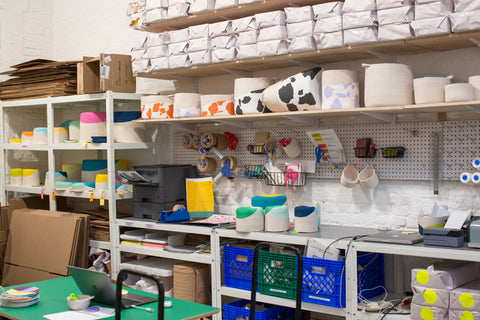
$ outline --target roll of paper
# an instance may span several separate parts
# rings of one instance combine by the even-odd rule
[[[201,117],[201,111],[200,94],[194,93],[176,93],[174,96],[174,118],[193,117]]]
[[[200,97],[201,103],[201,116],[214,116],[233,115],[235,114],[234,110],[233,95],[203,95]]]
[[[265,231],[270,232],[281,232],[289,230],[289,223],[288,206],[270,206],[265,208]]]
[[[69,129],[65,127],[55,127],[54,130],[54,144],[58,144],[63,143],[64,140],[68,140],[69,138]]]
[[[259,207],[240,207],[236,209],[236,232],[248,232],[263,231],[264,229],[265,217],[263,208]]]
[[[34,128],[33,133],[33,144],[48,144],[48,132],[46,127],[37,127],[39,128]]]
[[[33,142],[33,131],[25,131],[21,133],[21,143],[24,144],[32,144]]]
[[[10,171],[10,185],[19,186],[23,185],[22,184],[23,178],[23,169],[21,168],[12,168]]]
[[[39,186],[40,184],[40,175],[38,170],[36,169],[23,169],[23,173],[22,186],[32,187],[35,186]]]
[[[80,137],[79,141],[82,143],[86,141],[90,141],[92,136],[106,136],[106,112],[83,112],[80,116]]]
[[[173,100],[171,96],[159,95],[153,95],[141,97],[141,117],[144,119],[171,118],[173,118]]]

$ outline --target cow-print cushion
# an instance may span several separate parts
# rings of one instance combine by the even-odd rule
[[[321,68],[317,67],[297,74],[274,84],[266,89],[263,93],[261,99],[265,106],[274,112],[294,111],[314,109],[321,109],[321,97],[320,72]]]
[[[265,89],[259,89],[251,92],[245,95],[238,97],[235,102],[235,113],[239,115],[242,114],[265,113],[271,112],[263,103],[260,99],[262,94]]]

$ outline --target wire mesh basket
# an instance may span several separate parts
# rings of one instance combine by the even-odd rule
[[[265,179],[265,173],[264,166],[262,165],[244,165],[244,178],[249,179]]]
[[[265,171],[265,183],[270,186],[279,186],[296,187],[305,185],[306,176],[306,172],[279,172]]]

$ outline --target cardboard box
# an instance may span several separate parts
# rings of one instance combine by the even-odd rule
[[[109,91],[131,93],[136,93],[136,81],[133,76],[131,59],[131,55],[107,54],[103,53],[94,58],[88,57],[84,57],[83,62],[77,64],[77,93],[82,94],[104,92]]]
[[[210,277],[211,279],[210,265],[183,261],[176,264],[173,269],[174,287],[174,298],[175,298],[208,305],[211,303],[211,284]]]
[[[73,265],[83,267],[88,267],[88,215],[65,212],[59,212],[31,209],[18,209],[13,212],[7,243],[5,257],[5,265],[12,265],[60,275],[68,275],[66,265]],[[5,281],[22,283],[23,278],[14,278],[17,273],[11,272]],[[33,279],[37,281],[42,279]]]
[[[36,269],[5,263],[4,265],[2,277],[2,286],[10,286],[39,281],[57,278],[64,276]]]

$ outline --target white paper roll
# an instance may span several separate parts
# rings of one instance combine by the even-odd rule
[[[174,118],[193,117],[201,117],[201,111],[200,94],[194,93],[176,93],[174,96]]]
[[[469,83],[473,86],[474,94],[474,99],[476,100],[480,100],[480,75],[475,75],[477,76],[470,76],[468,79],[468,83]]]
[[[249,93],[256,90],[263,89],[267,87],[273,83],[272,79],[264,77],[258,78],[239,78],[235,79],[234,86],[234,93],[235,101],[239,97]]]
[[[465,184],[471,184],[472,182],[472,174],[468,172],[463,172],[460,176],[460,181]]]
[[[213,116],[234,115],[235,113],[234,108],[233,95],[203,95],[200,97],[201,103],[201,112],[202,116]]]

